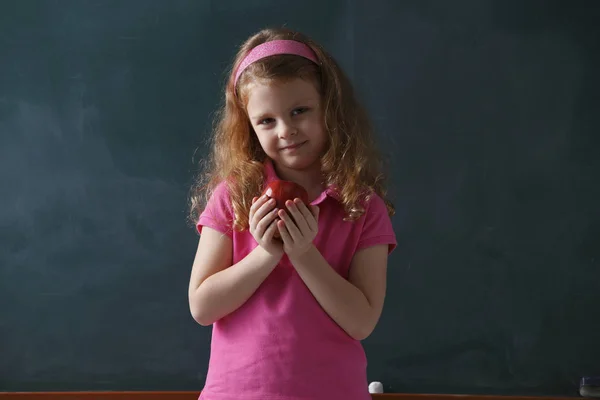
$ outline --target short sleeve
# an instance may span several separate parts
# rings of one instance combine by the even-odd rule
[[[215,189],[210,197],[204,210],[199,217],[196,226],[198,233],[202,234],[202,227],[209,227],[229,236],[229,237],[233,237],[233,210],[229,195],[226,182],[221,182]]]
[[[364,218],[365,218],[361,235],[358,245],[358,250],[380,244],[388,244],[388,255],[396,248],[397,244],[396,236],[388,212],[386,205],[382,198],[377,195],[373,195],[367,204]]]

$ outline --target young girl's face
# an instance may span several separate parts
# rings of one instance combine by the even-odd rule
[[[283,82],[253,83],[248,87],[247,112],[255,132],[264,151],[279,167],[297,170],[320,166],[319,162],[326,145],[326,137],[320,96],[314,84],[310,80],[294,79]]]

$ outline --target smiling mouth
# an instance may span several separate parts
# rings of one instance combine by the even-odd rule
[[[301,146],[307,142],[305,141],[303,142],[289,146],[283,148],[280,150],[291,150],[299,148]]]

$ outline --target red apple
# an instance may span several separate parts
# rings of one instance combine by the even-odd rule
[[[278,180],[271,181],[262,193],[265,194],[269,197],[276,200],[276,208],[286,210],[290,216],[289,211],[285,205],[287,200],[293,201],[295,198],[299,198],[307,205],[309,204],[307,191],[300,185],[290,181]],[[277,230],[274,235],[277,239],[280,237],[279,231]]]
[[[296,198],[300,198],[304,203],[308,205],[308,192],[300,185],[290,181],[276,180],[271,182],[264,190],[263,194],[267,194],[267,196],[276,200],[276,207],[282,209],[287,209],[285,204],[288,199],[292,201]]]

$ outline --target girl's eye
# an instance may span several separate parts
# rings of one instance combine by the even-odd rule
[[[304,107],[299,107],[301,108],[297,108],[292,111],[292,115],[298,115],[306,112],[307,110],[308,112],[308,108]]]
[[[272,118],[266,118],[261,120],[257,123],[260,125],[266,125],[271,123],[275,120]]]

